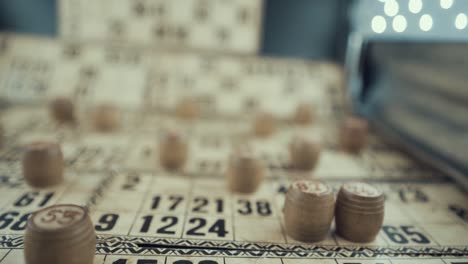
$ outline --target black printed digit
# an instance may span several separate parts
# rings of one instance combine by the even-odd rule
[[[219,219],[209,228],[208,232],[214,233],[217,234],[218,237],[225,237],[228,232],[225,227],[225,220],[221,219]]]
[[[151,224],[153,220],[153,216],[150,215],[142,217],[143,221],[144,219],[142,227],[140,228],[140,232],[143,233],[147,233],[149,230]]]
[[[154,198],[153,196],[153,201],[151,207],[152,211],[153,210],[157,209],[160,203],[161,199],[161,197],[159,196],[155,196]]]
[[[30,205],[34,202],[35,198],[39,195],[39,192],[35,191],[37,192],[30,192],[26,193],[22,196],[16,201],[14,202],[14,206],[17,207],[25,207]]]
[[[278,193],[285,194],[287,191],[288,189],[289,188],[284,185],[281,185],[277,190]]]
[[[0,216],[0,230],[6,228],[14,221],[16,217],[20,215],[20,213],[15,211],[10,211],[12,212],[6,212],[1,215]]]
[[[157,260],[147,259],[139,259],[137,262],[137,264],[156,264],[158,263]]]
[[[44,198],[39,205],[41,207],[45,206],[50,200],[54,195],[54,192],[50,192],[46,193],[46,194]]]
[[[26,229],[27,223],[29,218],[32,214],[33,213],[29,213],[22,216],[16,223],[12,225],[10,229],[16,231],[22,231]]]
[[[167,225],[163,226],[156,231],[157,233],[162,234],[175,234],[176,232],[168,229],[170,228],[178,223],[178,218],[173,216],[164,216],[166,217],[162,217],[161,220],[164,223],[168,223]]]
[[[410,241],[419,244],[429,244],[430,240],[423,234],[419,232],[414,230],[416,228],[413,226],[402,226],[398,227],[392,226],[383,226],[383,231],[392,242],[400,244],[408,244]]]
[[[421,233],[414,230],[415,227],[413,226],[401,226],[401,230],[409,237],[410,237],[411,241],[412,241],[419,244],[429,244],[430,242],[430,241],[426,236]]]
[[[208,205],[208,199],[201,197],[196,197],[194,200],[195,205],[194,206],[192,211],[195,212],[206,213],[205,207]]]
[[[98,221],[99,224],[95,225],[95,230],[98,231],[109,231],[113,229],[116,224],[118,219],[119,219],[119,215],[115,214],[103,214]]]
[[[271,208],[270,207],[270,203],[267,201],[263,201],[261,200],[256,202],[257,210],[258,214],[262,216],[268,216],[272,214]]]
[[[252,214],[252,210],[250,201],[241,199],[239,201],[238,199],[238,204],[242,205],[242,206],[239,210],[238,208],[238,213],[240,213],[242,215],[248,215]]]
[[[168,198],[173,202],[172,205],[168,209],[172,211],[176,209],[179,204],[183,201],[183,197],[182,196],[172,195]]]
[[[405,244],[409,243],[408,239],[406,239],[404,235],[398,232],[398,228],[391,226],[383,226],[383,231],[392,242],[400,244]]]
[[[216,210],[218,213],[222,213],[224,209],[223,207],[224,203],[222,199],[216,199]]]
[[[187,231],[187,235],[202,236],[206,235],[205,234],[197,231],[202,228],[206,225],[206,220],[202,218],[193,218],[189,220],[189,223],[194,224],[196,225],[191,229]]]
[[[448,206],[449,210],[453,212],[455,214],[461,219],[466,222],[468,222],[468,210],[458,205],[452,205],[454,204]]]

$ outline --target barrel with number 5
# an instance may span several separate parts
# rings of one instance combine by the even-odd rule
[[[93,264],[96,245],[96,238],[93,225],[86,209],[80,206],[74,205],[55,205],[40,210],[34,213],[28,222],[24,242],[25,258],[26,264],[41,264],[45,263],[52,264],[61,264],[65,263],[72,264]]]

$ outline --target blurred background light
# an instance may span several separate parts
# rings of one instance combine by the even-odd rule
[[[419,26],[422,31],[428,31],[432,29],[433,25],[433,21],[432,16],[428,14],[423,14],[425,15],[422,15],[419,21]]]
[[[415,14],[417,14],[422,10],[423,4],[422,0],[409,0],[408,7],[409,11]]]
[[[406,18],[402,15],[398,15],[394,17],[392,24],[394,31],[400,33],[405,31],[407,27],[407,22]]]
[[[466,14],[462,13],[461,13],[457,15],[455,21],[455,27],[460,30],[462,30],[466,28],[468,24],[468,19]]]
[[[371,22],[371,25],[372,29],[375,33],[379,33],[379,34],[384,32],[387,26],[385,18],[381,16],[374,16],[374,17]]]
[[[398,14],[399,10],[399,5],[397,1],[395,0],[387,0],[384,5],[384,11],[386,15],[392,17]]]
[[[447,9],[451,8],[454,2],[454,0],[440,0],[440,6],[445,9]]]

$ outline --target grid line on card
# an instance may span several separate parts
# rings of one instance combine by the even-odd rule
[[[151,174],[150,175],[150,182],[147,186],[147,190],[146,188],[145,193],[143,196],[143,199],[137,211],[136,213],[135,211],[135,215],[131,225],[130,225],[129,229],[127,233],[127,236],[130,235],[131,231],[133,228],[145,204],[145,202],[148,197],[150,192],[151,186],[153,186],[153,182],[155,178],[155,175]]]
[[[278,202],[278,198],[277,200],[275,196],[276,195],[280,195],[275,192],[274,191],[275,195],[274,194],[273,197],[273,201],[277,215],[276,217],[279,222],[283,238],[284,241],[288,244],[289,244],[289,240],[287,236],[285,228],[282,217],[282,208],[279,208]]]
[[[189,192],[187,196],[188,201],[187,199],[186,208],[184,213],[184,217],[182,223],[183,223],[182,227],[182,231],[180,237],[181,238],[185,237],[184,236],[186,226],[186,222],[187,222],[189,218],[191,201],[193,200],[193,188],[195,184],[193,179],[191,180],[190,181],[190,186]]]
[[[62,193],[58,199],[57,198],[56,204],[60,203],[63,199],[63,198],[68,191],[69,190],[76,184],[74,184],[77,180],[78,182],[78,177],[75,177],[75,178],[69,185],[65,187]]]
[[[411,219],[411,220],[410,224],[417,228],[421,230],[428,236],[429,236],[430,241],[432,241],[436,243],[436,244],[440,246],[440,244],[437,240],[433,238],[433,236],[424,229],[419,223],[413,215],[408,213],[407,208],[401,207],[399,207],[399,209],[406,212],[405,214]],[[386,242],[390,244],[389,240],[388,242],[387,240]]]
[[[11,249],[0,259],[0,264],[5,258],[6,260],[6,258],[10,253],[13,249]]]
[[[336,232],[331,230],[330,229],[331,234],[331,238],[332,238],[335,244],[336,245],[338,246],[339,245]]]
[[[236,197],[235,199],[235,195],[231,195],[231,204],[230,202],[231,208],[231,212],[232,224],[233,240],[236,241],[235,236],[236,238],[236,235],[235,230],[236,208],[234,204],[237,199]]]
[[[428,235],[431,240],[432,241],[433,241],[439,246],[443,246],[426,230],[422,225],[418,224],[417,223],[418,228],[420,228],[424,233]]]

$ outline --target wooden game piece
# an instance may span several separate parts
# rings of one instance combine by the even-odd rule
[[[274,132],[276,128],[276,120],[274,116],[272,114],[268,113],[261,113],[256,116],[256,117],[254,121],[253,128],[254,135],[255,135],[259,137],[267,137],[274,133]]]
[[[324,239],[327,235],[330,229],[331,223],[334,215],[335,205],[334,195],[331,188],[326,184],[316,181],[299,180],[292,183],[286,194],[284,209],[283,208],[285,227],[287,234],[296,240],[304,242],[316,242]]]
[[[118,108],[110,104],[103,104],[98,106],[94,110],[94,125],[97,130],[103,132],[109,132],[117,129],[120,125],[121,114]]]
[[[227,184],[229,191],[233,192],[246,194],[255,192],[258,188],[263,180],[264,174],[264,167],[262,163],[258,157],[256,157],[252,150],[245,146],[240,148],[231,155],[228,162],[228,166],[226,174],[227,180]]]
[[[187,160],[188,154],[188,144],[184,136],[174,131],[170,131],[162,135],[159,144],[159,156],[160,164],[165,168],[169,170],[176,170],[182,168],[185,164]]]
[[[341,126],[339,138],[341,146],[345,151],[352,153],[359,153],[360,151],[365,145],[367,141],[368,133],[368,122],[364,119],[357,117],[348,117]]]
[[[70,122],[74,122],[75,120],[74,105],[72,101],[68,98],[63,97],[59,97],[54,99],[50,102],[49,108],[50,116],[55,120],[61,123]]]
[[[25,150],[22,163],[23,174],[26,181],[31,187],[48,187],[62,183],[64,178],[63,175],[64,165],[63,156],[59,144],[52,142],[35,142],[28,145]]]
[[[315,168],[319,158],[320,154],[320,149],[321,149],[319,144],[315,142],[301,138],[295,137],[289,145],[289,149],[291,164],[293,168],[301,170],[311,170]]]
[[[335,216],[336,230],[337,234],[350,241],[363,243],[373,241],[380,230],[383,223],[384,213],[384,194],[369,184],[357,182],[343,184],[337,198]]]
[[[187,120],[193,120],[199,117],[200,112],[199,105],[199,104],[195,98],[188,97],[184,97],[186,98],[183,98],[177,103],[176,108],[176,114],[180,119]]]
[[[93,224],[89,215],[86,209],[80,206],[74,205],[54,205],[40,210],[34,213],[28,221],[24,241],[24,254],[26,264],[60,264],[64,263],[75,264],[93,264],[96,246],[96,237]]]
[[[314,115],[313,110],[311,105],[307,103],[302,103],[297,106],[293,116],[293,121],[298,124],[301,125],[306,125],[312,123],[314,119]]]

